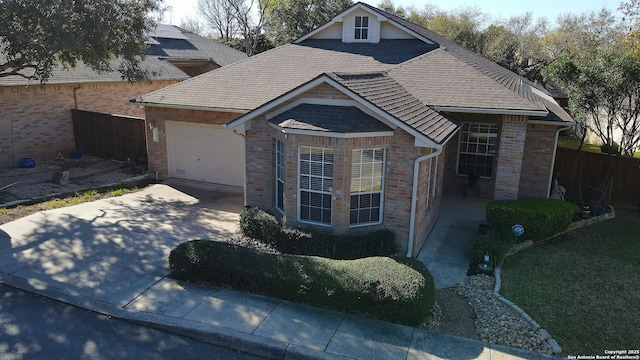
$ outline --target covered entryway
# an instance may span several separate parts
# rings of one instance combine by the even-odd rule
[[[236,186],[244,186],[244,138],[230,130],[223,129],[221,125],[215,125],[181,122],[167,121],[167,146],[169,173],[170,177]]]

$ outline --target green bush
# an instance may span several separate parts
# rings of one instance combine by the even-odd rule
[[[611,154],[620,154],[620,145],[614,142],[612,145],[606,144],[601,145],[600,148],[602,153]]]
[[[282,237],[282,228],[280,223],[276,217],[266,212],[254,207],[245,207],[240,213],[240,229],[243,234],[248,237],[260,240],[269,244],[273,244],[276,238]]]
[[[240,212],[240,229],[244,235],[268,244],[272,246],[281,252],[290,254],[320,256],[336,259],[354,259],[375,256],[389,256],[397,253],[397,247],[395,241],[395,234],[389,230],[379,230],[362,234],[338,235],[322,232],[307,232],[290,228],[280,223],[275,217],[260,209],[248,207]]]
[[[434,302],[434,282],[426,267],[419,260],[408,258],[373,257],[354,260],[336,260],[318,257],[294,255],[273,255],[226,243],[203,240],[193,240],[179,245],[170,253],[169,260],[173,278],[211,285],[226,287],[283,299],[352,313],[361,314],[380,319],[414,326],[419,325],[431,312]]]
[[[491,226],[493,228],[500,233],[505,233],[511,231],[512,226],[516,224],[522,225],[525,230],[525,234],[520,238],[525,239],[541,240],[563,231],[569,226],[575,214],[578,212],[579,208],[574,204],[555,199],[533,198],[535,199],[511,200],[498,200],[490,202],[487,206],[486,211],[487,220]]]
[[[501,233],[491,229],[486,231],[479,232],[477,237],[472,246],[472,262],[477,264],[484,263],[484,255],[488,252],[490,256],[490,265],[494,267],[502,264],[514,242],[514,235]]]

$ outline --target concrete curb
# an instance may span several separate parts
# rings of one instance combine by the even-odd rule
[[[541,336],[546,339],[554,354],[558,354],[562,353],[562,349],[556,340],[552,338],[552,337],[548,331],[544,329],[535,321],[523,310],[512,302],[500,295],[499,292],[501,285],[501,267],[497,266],[494,273],[495,275],[495,285],[494,289],[493,294],[496,298],[508,306],[517,313],[524,319],[532,326],[536,329]]]
[[[191,338],[196,340],[269,359],[276,359],[345,360],[350,358],[271,339],[217,326],[184,319],[178,319],[161,315],[130,310],[89,298],[57,288],[4,273],[0,271],[0,283],[71,305],[114,318],[140,324],[145,326]]]

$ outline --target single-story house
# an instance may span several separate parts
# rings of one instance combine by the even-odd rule
[[[130,99],[234,62],[246,58],[244,53],[179,28],[168,25],[159,25],[148,39],[149,46],[146,57],[141,66],[150,70],[154,74],[151,82],[127,82],[118,71],[98,73],[82,64],[70,69],[56,68],[48,82],[42,86],[36,81],[29,81],[19,76],[0,77],[0,167],[16,166],[19,159],[25,157],[55,156],[60,152],[65,152],[74,148],[74,135],[71,108],[109,114],[144,118],[144,109],[128,105]],[[0,65],[4,61],[0,53]]]
[[[472,185],[478,188],[478,195],[491,199],[511,199],[549,196],[558,131],[574,121],[544,89],[425,28],[364,3],[357,3],[327,23],[293,42],[138,98],[135,105],[144,105],[149,128],[147,145],[151,172],[161,177],[175,177],[244,187],[246,204],[267,209],[280,215],[289,225],[324,229],[341,234],[385,228],[395,231],[397,242],[410,257],[416,255],[437,219],[445,194],[460,194]]]

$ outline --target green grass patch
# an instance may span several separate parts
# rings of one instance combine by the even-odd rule
[[[577,150],[580,144],[580,139],[575,138],[571,137],[561,136],[558,139],[558,147],[566,148],[570,149]],[[601,149],[599,145],[597,145],[585,142],[581,150],[589,152],[601,153]]]
[[[180,244],[170,253],[169,261],[172,272],[171,276],[177,279],[265,295],[295,302],[308,304],[367,316],[393,322],[415,326],[420,325],[431,312],[435,294],[433,279],[424,265],[416,259],[406,258],[372,257],[353,260],[336,260],[320,257],[296,255],[277,255],[262,253],[246,248],[222,242],[203,240],[194,240]]]
[[[549,331],[560,344],[566,354],[604,354],[604,349],[636,349],[640,341],[640,257],[640,216],[636,213],[620,214],[614,219],[563,234],[552,242],[535,246],[507,258],[503,265],[501,294],[521,307],[543,327]]]
[[[83,203],[90,202],[106,198],[114,197],[137,191],[142,187],[146,187],[147,182],[124,185],[107,187],[95,189],[90,189],[53,197],[45,197],[20,205],[8,208],[0,208],[0,225],[37,212],[49,210],[76,205]]]

